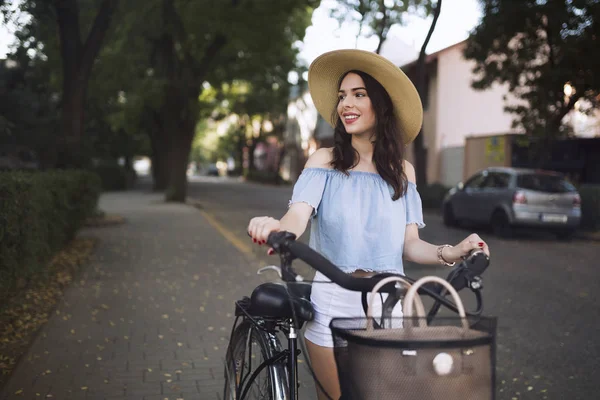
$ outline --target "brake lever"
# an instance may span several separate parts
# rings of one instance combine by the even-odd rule
[[[483,281],[481,275],[489,265],[489,258],[482,250],[475,250],[468,255],[457,267],[450,272],[446,279],[454,289],[458,292],[468,286],[475,294],[479,303],[481,294],[480,291],[483,287]],[[429,324],[439,310],[442,304],[439,300],[436,300],[429,312],[427,318]],[[435,292],[444,298],[447,294],[447,289],[440,285]]]
[[[269,265],[261,268],[256,273],[260,275],[269,270],[271,270],[276,271],[281,280],[282,278],[283,280],[281,268],[278,266],[273,265]]]

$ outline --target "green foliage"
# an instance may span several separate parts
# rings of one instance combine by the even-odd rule
[[[600,231],[600,185],[584,184],[578,189],[581,197],[581,202],[582,220],[581,227],[587,230]]]
[[[119,3],[99,54],[94,63],[88,85],[81,159],[107,159],[162,152],[160,164],[172,172],[182,170],[168,156],[170,143],[186,143],[173,137],[184,136],[188,139],[197,123],[208,118],[222,119],[226,115],[233,113],[246,116],[249,121],[259,114],[262,119],[279,120],[285,113],[289,89],[288,72],[296,68],[298,45],[311,19],[312,10],[320,5],[320,0],[280,0],[275,2],[236,0],[215,1],[211,0],[130,0]],[[55,4],[51,2],[22,0],[21,12],[29,17],[17,32],[21,45],[19,49],[34,70],[44,72],[41,82],[45,84],[50,101],[43,101],[54,113],[54,123],[32,131],[42,136],[40,148],[51,150],[59,145],[57,137],[61,130],[57,113],[63,93],[63,65],[59,42]],[[98,12],[99,0],[77,0],[81,39],[86,37]],[[14,131],[12,121],[0,120],[0,129],[4,132]],[[220,141],[219,149],[231,148],[227,138]],[[229,91],[228,87],[246,87],[244,92]],[[215,91],[204,99],[203,91]]]
[[[62,89],[63,64],[61,57],[54,7],[51,3],[24,0],[16,10],[10,9],[11,20],[24,20],[16,34],[21,46],[9,57],[18,64],[6,73],[0,72],[0,82],[11,89],[4,94],[12,101],[0,101],[0,110],[3,114],[20,118],[12,129],[12,138],[7,138],[7,131],[0,126],[0,142],[24,142],[38,152],[51,165],[54,154],[60,144],[60,102],[63,96]],[[92,78],[88,85],[85,115],[85,132],[81,148],[85,158],[117,158],[122,156],[143,155],[150,153],[147,134],[139,129],[138,106],[136,101],[121,102],[121,95],[132,77],[128,73],[138,61],[122,56],[119,52],[123,51],[123,55],[129,54],[126,50],[113,45],[101,53],[94,65]],[[98,12],[98,0],[77,0],[82,38],[87,37]],[[108,36],[114,38],[120,26],[109,28]],[[126,114],[127,109],[134,109],[135,123]],[[8,11],[6,4],[3,10]]]
[[[338,7],[331,10],[331,16],[338,20],[340,24],[348,22],[357,22],[359,25],[359,31],[357,35],[357,40],[362,34],[366,37],[377,36],[379,40],[379,44],[376,52],[378,53],[389,32],[390,28],[394,25],[402,25],[406,16],[409,12],[413,14],[418,14],[421,16],[426,16],[430,14],[433,6],[433,0],[338,0]]]
[[[0,145],[6,144],[26,146],[36,152],[44,160],[53,147],[58,124],[57,103],[53,96],[53,90],[50,84],[49,72],[44,61],[37,59],[30,59],[21,48],[9,61],[0,62],[0,121]]]
[[[487,89],[495,83],[507,84],[511,93],[518,101],[506,105],[506,110],[516,114],[513,126],[529,134],[549,140],[568,133],[562,124],[563,117],[578,103],[590,110],[598,107],[600,88],[600,54],[597,50],[600,31],[600,2],[596,0],[518,0],[480,0],[483,7],[483,18],[470,37],[465,52],[466,58],[476,62],[474,72],[478,75],[472,86],[477,89]],[[564,87],[568,82],[575,91],[569,96],[565,95]]]
[[[96,208],[100,192],[100,181],[97,175],[87,171],[69,170],[28,173],[22,172],[4,172],[0,173],[0,216],[0,293],[5,293],[19,281],[26,281],[34,274],[44,273],[44,269],[51,256],[69,241],[83,225],[87,217],[91,215]]]

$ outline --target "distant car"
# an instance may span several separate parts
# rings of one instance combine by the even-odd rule
[[[214,163],[213,163],[209,165],[207,169],[207,175],[210,176],[219,176],[219,170],[216,164]]]
[[[580,224],[581,216],[581,198],[576,188],[561,174],[549,171],[498,167],[485,169],[470,177],[464,184],[460,183],[446,194],[442,207],[444,224],[448,226],[455,226],[464,221],[489,224],[497,236],[510,238],[514,227],[523,227],[538,228],[553,232],[561,239],[570,238],[576,231]]]

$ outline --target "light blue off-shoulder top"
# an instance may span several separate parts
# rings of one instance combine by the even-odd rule
[[[396,201],[392,200],[393,188],[377,173],[358,171],[349,171],[349,177],[340,171],[324,168],[305,168],[295,184],[290,205],[297,202],[304,202],[313,207],[309,245],[347,273],[358,269],[381,272],[404,272],[402,260],[406,225],[415,224],[420,228],[424,227],[421,199],[414,183],[409,182],[406,194]]]

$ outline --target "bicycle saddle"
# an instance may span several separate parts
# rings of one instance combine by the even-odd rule
[[[262,284],[255,288],[251,295],[249,311],[251,315],[264,317],[266,318],[270,317],[278,319],[283,318],[293,318],[294,312],[299,323],[307,321],[312,321],[314,317],[314,310],[310,301],[311,284],[298,283],[289,285],[289,293],[287,287],[282,284],[271,282],[267,282]]]

